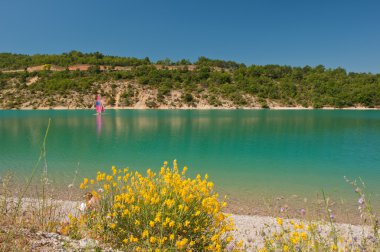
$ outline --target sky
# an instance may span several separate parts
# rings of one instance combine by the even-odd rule
[[[27,54],[58,54],[75,50],[86,52],[99,51],[106,55],[125,56],[142,58],[147,57],[154,61],[167,58],[174,60],[185,59],[196,61],[199,55],[214,59],[231,60],[248,65],[254,64],[258,65],[273,64],[297,66],[315,66],[321,64],[329,68],[343,67],[349,71],[380,73],[380,1],[376,0],[263,0],[259,1],[251,0],[191,0],[187,1],[175,0],[63,0],[0,0],[0,52],[7,52]]]

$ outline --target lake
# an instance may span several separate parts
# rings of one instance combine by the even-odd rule
[[[51,125],[46,145],[47,151],[47,164],[49,177],[57,184],[69,184],[77,169],[80,177],[87,176],[94,177],[98,170],[108,170],[113,164],[119,168],[128,167],[135,170],[144,171],[148,167],[158,171],[164,161],[170,161],[177,159],[180,166],[189,166],[188,176],[208,173],[211,179],[216,185],[221,194],[228,194],[231,198],[244,200],[260,197],[275,197],[279,195],[286,197],[293,195],[307,197],[323,191],[340,198],[350,199],[355,197],[350,186],[344,181],[343,176],[351,178],[362,178],[375,199],[380,199],[380,111],[318,110],[108,110],[104,115],[96,116],[92,110],[62,111],[46,110],[48,111],[0,111],[0,173],[10,170],[21,176],[27,177],[39,155],[40,148],[49,118],[51,118]]]

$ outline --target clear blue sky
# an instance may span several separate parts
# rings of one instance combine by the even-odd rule
[[[184,58],[193,61],[200,56],[229,60],[251,64],[276,64],[298,66],[323,64],[331,69],[340,66],[350,71],[380,73],[380,0],[358,0],[263,0],[259,1],[219,0],[137,0],[133,1],[123,0],[62,0],[0,0],[0,52],[8,52],[29,54],[44,53],[49,54],[67,52],[74,49],[85,52],[98,51],[108,55],[143,57],[148,56],[152,60],[162,59],[167,57],[176,60]]]

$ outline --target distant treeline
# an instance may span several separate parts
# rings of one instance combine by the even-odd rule
[[[141,59],[130,57],[106,56],[99,52],[91,53],[84,53],[77,51],[71,51],[71,52],[58,55],[38,54],[34,55],[30,55],[6,53],[0,53],[0,69],[8,70],[23,69],[29,67],[47,64],[65,67],[78,64],[103,65],[112,66],[133,66],[150,65],[154,64],[148,57]],[[205,65],[223,68],[232,68],[234,69],[244,65],[232,61],[212,60],[201,56],[198,61],[193,63],[196,65]],[[194,64],[187,59],[183,59],[175,62],[167,58],[162,60],[158,60],[155,64],[167,66],[184,65]]]
[[[47,93],[64,93],[70,91],[84,92],[95,83],[124,80],[134,81],[142,85],[158,90],[157,101],[163,100],[173,90],[181,91],[188,102],[194,101],[196,96],[208,100],[209,104],[217,106],[221,104],[219,99],[226,99],[231,101],[237,106],[250,106],[246,95],[255,96],[263,107],[267,107],[268,100],[285,106],[324,107],[349,107],[353,106],[380,107],[380,74],[360,73],[347,73],[343,68],[327,69],[321,65],[314,67],[295,67],[275,65],[268,65],[262,66],[254,65],[248,66],[231,61],[213,60],[201,57],[194,63],[196,67],[191,71],[185,67],[180,69],[157,69],[148,58],[142,59],[105,56],[99,53],[84,54],[76,51],[60,55],[32,55],[0,54],[0,68],[20,68],[34,65],[53,64],[64,66],[79,64],[107,65],[118,66],[136,66],[129,71],[100,71],[98,67],[93,67],[86,71],[66,71],[56,72],[50,71],[10,73],[0,73],[0,91],[10,84],[9,80],[15,78],[19,80],[18,88],[43,91]],[[157,63],[164,65],[191,65],[190,61],[184,60],[174,63],[167,59]],[[40,76],[35,84],[27,86],[25,81],[31,76]],[[215,70],[215,66],[222,69]]]
[[[33,66],[48,64],[66,67],[71,65],[80,64],[102,65],[121,66],[135,66],[142,65],[151,64],[149,58],[141,59],[130,57],[126,57],[106,56],[101,53],[97,52],[93,53],[84,53],[77,51],[72,51],[68,53],[64,53],[60,55],[49,55],[45,54],[27,55],[22,54],[2,53],[0,55],[0,69],[21,69]]]

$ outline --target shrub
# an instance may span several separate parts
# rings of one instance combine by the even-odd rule
[[[116,99],[112,96],[111,96],[108,101],[108,104],[111,106],[115,106],[116,102]]]
[[[192,95],[193,94],[187,93],[186,92],[183,96],[183,100],[187,103],[191,103],[194,99]]]
[[[148,108],[157,108],[158,107],[157,103],[153,100],[151,99],[147,99],[145,103]]]
[[[80,185],[81,189],[92,189],[92,194],[97,205],[86,209],[79,222],[90,235],[129,251],[148,250],[158,249],[196,251],[206,250],[219,251],[225,250],[229,246],[234,246],[233,238],[228,233],[235,228],[232,220],[222,212],[226,205],[225,201],[219,202],[217,194],[213,191],[214,184],[208,180],[207,173],[203,179],[199,175],[194,179],[186,178],[186,167],[179,173],[176,161],[174,161],[173,168],[169,168],[166,161],[158,174],[148,169],[146,177],[138,172],[129,172],[128,169],[118,170],[113,166],[111,174],[98,172],[96,180],[85,179]],[[103,189],[95,191],[99,187]]]
[[[355,180],[350,180],[344,177],[347,183],[350,183],[356,193],[358,194],[359,198],[357,203],[360,217],[365,222],[360,227],[359,232],[346,227],[346,232],[334,222],[334,215],[330,207],[329,200],[322,191],[324,200],[328,222],[323,222],[309,221],[306,223],[300,220],[284,220],[280,218],[276,219],[278,225],[275,230],[264,230],[262,233],[264,243],[259,251],[326,251],[380,251],[379,219],[372,206],[371,201],[371,197],[366,190],[364,182],[360,180],[361,185]]]
[[[380,247],[380,242],[378,236],[364,233],[364,226],[362,226],[363,230],[360,234],[348,229],[347,234],[341,230],[334,224],[327,225],[323,223],[312,221],[305,223],[299,220],[284,220],[280,218],[277,218],[277,226],[275,231],[271,230],[266,230],[262,232],[264,243],[262,247],[258,251],[263,252],[268,251],[379,251]]]

